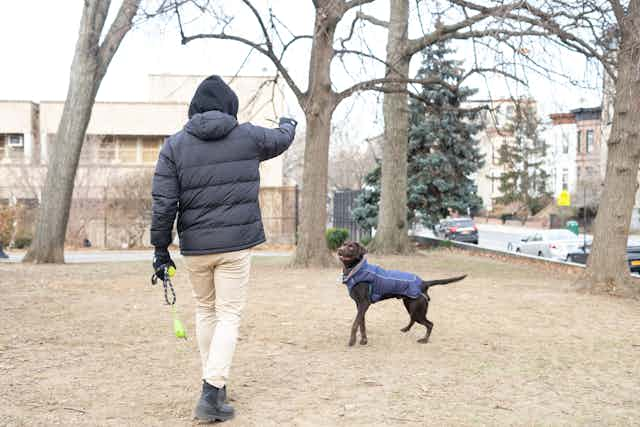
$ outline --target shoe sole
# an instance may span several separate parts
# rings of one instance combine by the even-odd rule
[[[194,415],[194,419],[201,422],[202,423],[211,423],[219,421],[221,421],[221,422],[230,420],[235,417],[233,416],[236,414],[224,415],[209,415],[211,414],[203,415],[199,415],[197,410],[196,408],[196,412]]]

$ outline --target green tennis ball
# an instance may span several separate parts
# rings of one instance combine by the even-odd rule
[[[175,318],[174,319],[174,332],[176,337],[179,338],[186,338],[186,332],[184,327],[182,323],[179,319]]]
[[[175,267],[171,266],[170,265],[167,270],[169,277],[173,277],[175,275],[176,271]]]

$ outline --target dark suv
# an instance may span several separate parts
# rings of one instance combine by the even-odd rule
[[[640,274],[640,245],[636,242],[630,242],[627,247],[627,260],[631,273]],[[588,244],[585,251],[585,246],[581,246],[577,251],[568,254],[567,261],[582,264],[586,264],[591,248]]]
[[[435,232],[436,236],[446,239],[451,240],[469,243],[478,244],[478,229],[471,218],[455,218],[441,221],[435,228]]]

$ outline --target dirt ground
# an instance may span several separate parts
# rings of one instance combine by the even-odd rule
[[[407,315],[399,300],[390,300],[374,305],[367,315],[369,345],[346,346],[355,309],[342,284],[337,284],[338,270],[294,270],[286,268],[286,258],[256,258],[252,271],[251,288],[228,391],[238,414],[229,426],[316,425],[320,426],[409,425],[455,426],[508,425],[528,426],[565,425],[640,425],[640,308],[637,302],[598,296],[579,295],[566,290],[572,278],[540,269],[441,249],[407,258],[371,258],[384,266],[416,272],[426,279],[469,273],[466,281],[432,289],[429,318],[436,324],[429,344],[417,344],[425,329],[419,325],[405,335],[398,330],[406,324]],[[180,341],[173,336],[170,311],[163,303],[161,288],[149,286],[149,265],[142,263],[48,266],[0,265],[0,425],[20,426],[49,425],[152,426],[192,425],[192,411],[200,389],[200,368],[194,336],[193,305],[185,272],[179,263],[175,281],[180,314],[190,339]]]

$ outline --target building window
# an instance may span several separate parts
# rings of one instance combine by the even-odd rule
[[[508,119],[509,119],[513,118],[514,114],[514,106],[512,105],[508,105],[506,109],[506,115]]]
[[[0,135],[0,161],[19,162],[23,162],[25,157],[24,148],[24,136],[21,134],[7,134],[5,135]]]
[[[562,189],[564,190],[568,190],[568,174],[569,176],[568,168],[567,170],[566,168],[562,170]]]
[[[118,146],[118,161],[125,164],[133,164],[138,163],[138,138],[129,136],[119,136],[117,140]]]
[[[103,164],[110,164],[114,162],[116,158],[116,141],[112,135],[104,135],[106,136],[101,136],[97,142],[97,162]]]
[[[581,151],[581,135],[582,133],[579,129],[577,132],[577,152],[580,153]]]
[[[163,138],[154,136],[148,136],[142,138],[142,159],[143,163],[155,163],[158,159],[159,151],[162,146],[163,142]]]
[[[564,154],[568,154],[569,150],[569,142],[566,136],[564,138],[563,136],[562,147],[562,153]]]
[[[591,152],[593,148],[594,132],[593,130],[587,130],[586,133],[586,152],[589,153]]]

